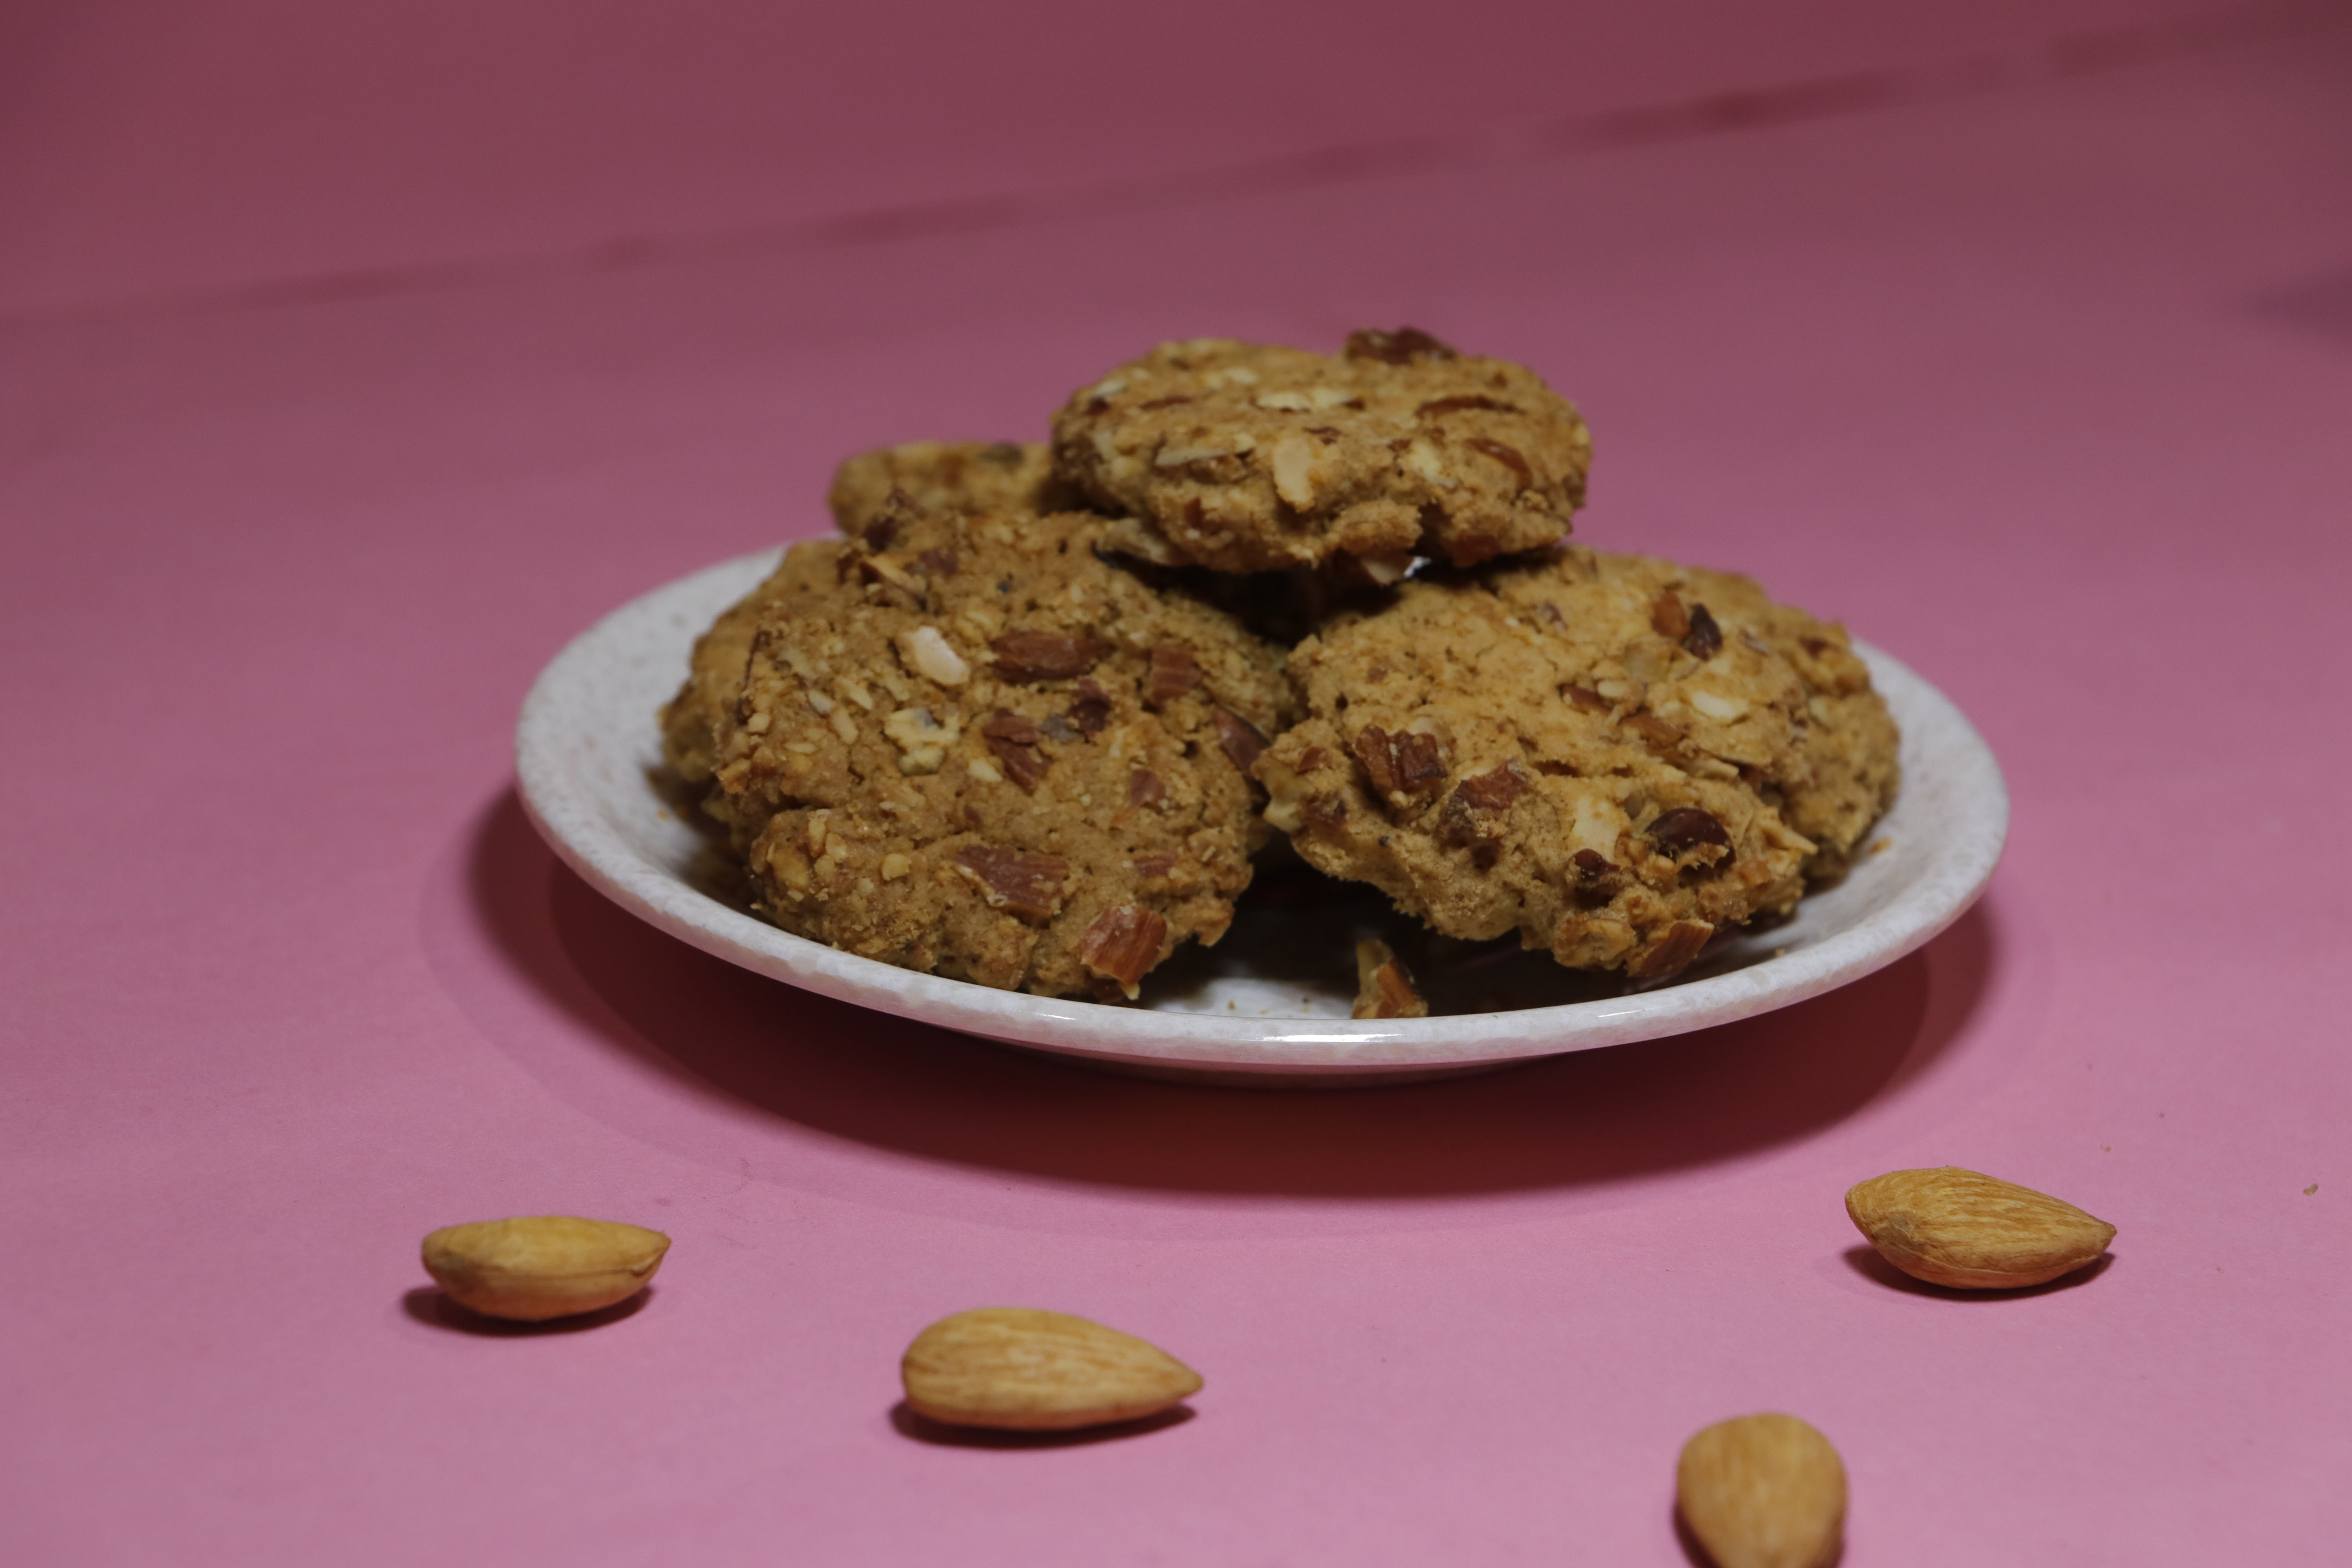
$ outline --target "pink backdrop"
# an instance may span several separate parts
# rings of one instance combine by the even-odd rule
[[[15,1283],[0,1340],[0,1556],[35,1563],[1683,1563],[1669,1512],[1676,1445],[1711,1419],[1785,1407],[1823,1427],[1853,1473],[1850,1564],[2320,1563],[2346,1535],[2347,1136],[2346,606],[2352,591],[2352,8],[2063,3],[1252,6],[776,6],[100,2],[0,14],[0,643],[8,702],[0,837],[0,1168]],[[618,602],[707,562],[823,528],[822,484],[840,455],[894,438],[1034,435],[1065,391],[1160,338],[1213,331],[1329,345],[1351,326],[1408,321],[1533,364],[1587,409],[1601,453],[1585,538],[1746,569],[1903,657],[1971,713],[2008,768],[2017,815],[2008,859],[1981,906],[1928,950],[1844,991],[1751,1024],[1444,1085],[1321,1096],[1183,1089],[1104,1077],[845,1009],[739,973],[634,923],[554,865],[514,805],[508,747],[520,692],[565,638]],[[897,1352],[932,1317],[993,1300],[1058,1306],[1150,1336],[1207,1373],[1192,1418],[1139,1436],[1053,1446],[940,1443],[894,1418]],[[2095,1278],[2013,1300],[1966,1300],[1904,1286],[1859,1256],[1838,1196],[1863,1175],[1954,1161],[2054,1190],[2122,1227]],[[656,1224],[677,1241],[642,1308],[583,1332],[478,1333],[439,1313],[414,1253],[436,1224],[556,1209]]]

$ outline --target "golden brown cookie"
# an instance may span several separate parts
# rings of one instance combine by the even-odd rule
[[[777,568],[755,590],[724,612],[693,646],[688,679],[659,715],[666,759],[683,781],[698,788],[709,784],[714,771],[719,731],[729,721],[740,689],[761,615],[768,602],[813,587],[830,585],[835,574],[835,551],[831,541],[804,542],[790,547]]]
[[[918,441],[856,454],[837,468],[827,501],[841,531],[853,534],[916,510],[1038,510],[1060,490],[1051,480],[1049,450],[1043,444]],[[665,756],[684,782],[698,787],[709,781],[718,739],[739,692],[762,605],[801,586],[804,565],[829,582],[833,568],[831,554],[806,555],[812,545],[795,546],[772,575],[720,617],[694,647],[688,679],[661,714]],[[730,816],[723,797],[714,797],[709,809],[722,822]]]
[[[1293,651],[1288,667],[1306,712],[1256,765],[1273,797],[1266,815],[1309,863],[1335,877],[1373,883],[1443,934],[1475,941],[1517,932],[1565,964],[1659,979],[1681,970],[1716,931],[1795,904],[1809,874],[1836,868],[1893,795],[1896,731],[1842,629],[1772,603],[1748,578],[1566,546],[1545,559],[1404,584],[1386,607],[1344,614]]]
[[[916,441],[861,453],[845,461],[836,471],[828,494],[828,505],[843,533],[856,534],[880,515],[895,492],[919,510],[1005,510],[1030,512],[1062,510],[1062,498],[1052,483],[1049,448],[1039,443]]]
[[[1126,994],[1181,942],[1221,937],[1245,885],[1255,811],[1248,769],[1286,713],[1280,653],[1218,609],[1153,587],[1096,552],[1104,520],[1082,514],[904,513],[834,544],[835,584],[771,602],[755,636],[735,721],[721,736],[717,777],[740,824],[762,823],[746,857],[763,914],[788,931],[887,963],[1045,994]]]
[[[1356,332],[1339,357],[1213,338],[1165,344],[1076,393],[1054,420],[1055,471],[1097,506],[1149,525],[1165,543],[1124,537],[1118,542],[1168,564],[1179,557],[1227,573],[1346,563],[1378,581],[1395,581],[1417,552],[1466,564],[1559,541],[1583,497],[1591,436],[1575,409],[1528,370],[1504,361],[1462,356],[1424,332]]]

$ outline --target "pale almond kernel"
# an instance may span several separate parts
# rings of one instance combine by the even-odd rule
[[[1846,1473],[1833,1447],[1819,1431],[1795,1416],[1774,1413],[1742,1416],[1711,1426],[1690,1438],[1682,1450],[1676,1474],[1677,1505],[1685,1522],[1718,1568],[1825,1568],[1838,1558],[1847,1502]]]
[[[1283,436],[1271,449],[1271,465],[1276,489],[1282,501],[1302,511],[1312,507],[1317,495],[1313,470],[1320,448],[1311,437],[1295,432]]]
[[[902,659],[913,672],[945,687],[960,687],[971,678],[968,665],[949,644],[937,627],[927,624],[898,634],[894,640]]]
[[[939,772],[944,762],[947,749],[960,738],[961,724],[951,710],[943,721],[928,707],[917,706],[894,710],[882,721],[885,732],[901,752],[899,765],[902,774],[926,774]],[[886,803],[884,810],[894,809]]]
[[[918,1415],[951,1425],[1015,1430],[1063,1430],[1135,1419],[1168,1410],[1202,1387],[1201,1375],[1145,1341],[1076,1316],[1033,1309],[985,1308],[958,1313],[926,1328],[907,1349],[900,1368],[908,1407]]]
[[[1918,1279],[1955,1289],[2011,1289],[2044,1283],[2097,1260],[2117,1232],[2116,1226],[2048,1194],[1960,1167],[1943,1167],[1894,1172],[1857,1184],[1846,1194],[1846,1210],[1860,1232],[1891,1265]]]
[[[1699,688],[1687,693],[1690,705],[1711,719],[1727,722],[1738,720],[1748,710],[1748,704],[1744,700]]]
[[[422,1246],[423,1265],[451,1299],[483,1315],[531,1322],[592,1311],[628,1300],[651,1279],[671,1243],[664,1234],[624,1223],[564,1216],[531,1216],[447,1226],[428,1234]]]

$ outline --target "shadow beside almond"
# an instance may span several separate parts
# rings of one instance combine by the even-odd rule
[[[646,1308],[656,1291],[651,1285],[621,1301],[593,1311],[536,1321],[521,1321],[491,1317],[472,1310],[451,1299],[437,1285],[412,1288],[402,1296],[401,1310],[409,1319],[435,1329],[488,1338],[525,1338],[577,1333],[629,1319]]]
[[[1183,1424],[1194,1418],[1196,1412],[1182,1405],[1137,1419],[1067,1430],[1027,1432],[954,1426],[916,1414],[902,1398],[888,1413],[889,1425],[904,1437],[938,1446],[991,1449],[1062,1448],[1123,1440],[1144,1436]]]
[[[1885,1259],[1874,1247],[1863,1243],[1846,1249],[1843,1256],[1847,1265],[1857,1274],[1877,1285],[1917,1296],[1958,1302],[2001,1300],[2050,1295],[2081,1287],[2105,1273],[2115,1261],[2113,1253],[2104,1253],[2084,1267],[2041,1284],[2010,1289],[1959,1289],[1935,1284],[1906,1274]]]

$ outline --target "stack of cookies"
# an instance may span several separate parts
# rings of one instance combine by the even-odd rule
[[[1253,857],[1283,849],[1327,877],[1373,886],[1437,934],[1475,942],[1513,934],[1568,966],[1657,982],[1682,971],[1717,936],[1789,912],[1808,887],[1837,875],[1895,790],[1896,729],[1842,628],[1774,603],[1748,578],[1564,543],[1590,467],[1591,436],[1575,408],[1520,365],[1465,355],[1411,329],[1354,333],[1339,357],[1214,339],[1166,344],[1077,392],[1054,418],[1052,446],[913,443],[851,458],[830,494],[841,537],[802,544],[698,641],[688,682],[661,715],[667,757],[741,859],[760,913],[788,931],[881,961],[1000,987],[1134,1000],[1144,977],[1185,942],[1217,942],[1251,881]],[[1362,1014],[1409,1015],[1423,1005],[1385,950],[1364,952]]]

